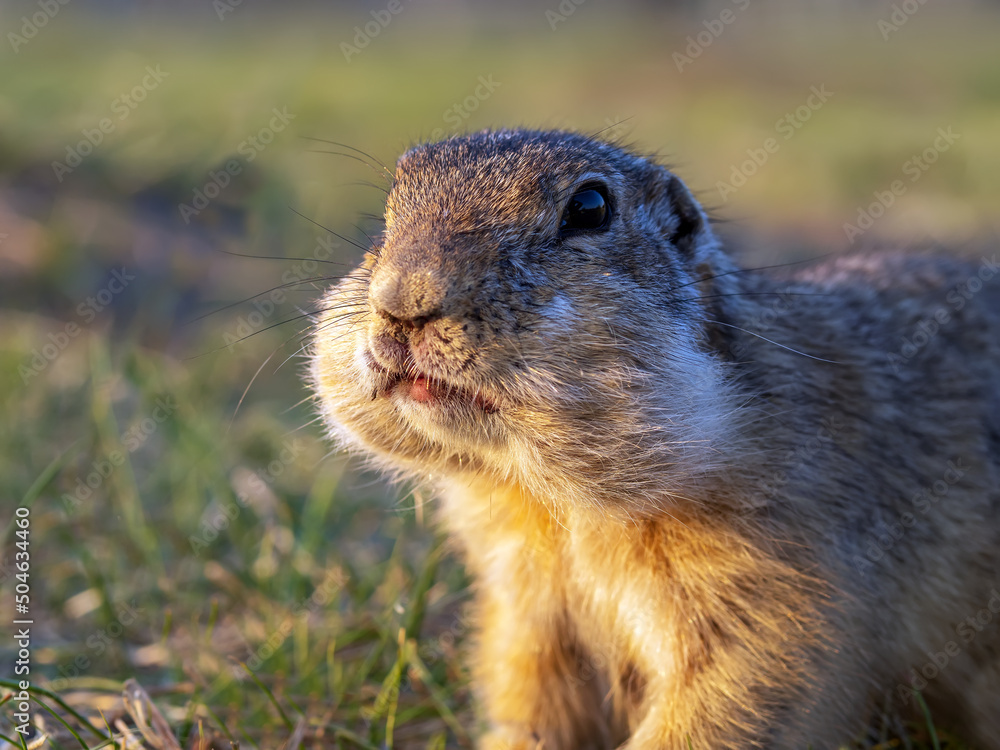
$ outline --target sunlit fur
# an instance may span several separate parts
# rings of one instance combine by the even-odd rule
[[[945,302],[948,290],[978,272],[976,264],[896,255],[847,258],[775,277],[739,270],[718,245],[706,216],[679,180],[664,168],[615,146],[564,132],[500,131],[475,134],[413,149],[399,159],[385,209],[386,230],[358,270],[327,293],[314,335],[311,383],[333,436],[388,471],[435,489],[442,522],[476,580],[476,636],[471,668],[487,729],[480,746],[491,748],[833,748],[861,730],[877,710],[904,713],[916,704],[897,688],[951,640],[962,647],[924,692],[937,720],[954,722],[985,747],[1000,748],[1000,682],[996,619],[969,643],[956,636],[956,625],[985,607],[1000,582],[1000,395],[1000,306],[994,281],[956,311]],[[614,218],[606,229],[559,235],[560,218],[575,189],[597,181],[607,187]],[[459,395],[444,408],[414,402],[393,391],[393,378],[371,362],[406,350],[405,370]],[[953,315],[917,354],[900,364],[888,356],[941,306]],[[949,460],[965,468],[941,502],[919,515],[912,499],[947,473]],[[917,519],[878,561],[870,559],[867,544],[907,512]]]

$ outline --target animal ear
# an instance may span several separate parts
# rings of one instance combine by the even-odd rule
[[[651,218],[655,222],[666,239],[683,254],[691,259],[695,258],[695,248],[705,245],[706,241],[714,242],[707,215],[681,180],[664,168],[657,167],[650,180],[645,201]]]

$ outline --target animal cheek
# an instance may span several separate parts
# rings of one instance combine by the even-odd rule
[[[456,334],[460,333],[460,328],[457,332],[457,326],[453,325],[448,325],[439,323],[427,331],[427,337],[432,341],[434,346],[443,347],[461,346],[462,343],[461,336]]]
[[[568,297],[562,294],[555,294],[544,307],[539,317],[551,323],[554,327],[559,329],[572,328],[579,318],[573,301]]]

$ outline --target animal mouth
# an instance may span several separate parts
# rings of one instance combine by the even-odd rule
[[[397,376],[396,381],[390,386],[396,393],[417,403],[433,407],[441,405],[458,405],[467,404],[478,408],[485,412],[490,413],[497,411],[495,402],[480,392],[475,392],[449,384],[423,374]]]
[[[446,409],[459,407],[472,408],[485,413],[496,413],[499,409],[495,400],[480,390],[474,390],[453,384],[439,377],[412,369],[405,372],[395,372],[378,363],[370,352],[365,352],[365,360],[369,368],[379,376],[379,382],[375,390],[374,398],[391,397],[422,405],[428,408]]]

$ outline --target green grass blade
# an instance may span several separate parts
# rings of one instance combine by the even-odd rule
[[[925,719],[930,736],[933,750],[941,750],[939,739],[928,707],[921,693],[918,691],[916,694],[916,698],[920,706],[923,715]]]
[[[53,692],[41,687],[33,686],[29,689],[29,693],[36,693],[45,697],[55,702],[81,724],[85,728],[102,740],[108,738],[102,732],[95,727],[84,717],[67,704],[63,699]],[[18,683],[12,681],[0,679],[0,685],[15,690],[19,689]]]
[[[443,539],[437,538],[433,548],[428,555],[414,590],[412,602],[405,626],[407,639],[417,638],[426,612],[426,595],[435,580],[439,564],[443,555]]]
[[[294,723],[290,720],[272,692],[257,676],[253,671],[248,668],[246,664],[241,662],[241,664],[250,678],[265,694],[277,711],[283,723],[289,731],[294,730]]]
[[[414,641],[408,642],[407,659],[410,668],[414,670],[420,680],[427,689],[440,716],[456,736],[464,742],[469,740],[468,734],[462,726],[448,705],[444,691],[436,683],[430,671],[418,655],[418,650]]]
[[[84,750],[89,750],[88,746],[70,724],[45,703],[35,696],[32,696],[33,701],[38,705],[44,709],[55,718],[58,722],[62,724],[65,728]]]
[[[37,477],[22,498],[20,505],[26,508],[31,508],[36,499],[40,496],[42,492],[65,465],[81,441],[77,440],[68,447],[48,464]],[[6,539],[16,524],[16,517],[13,516],[0,534],[0,549],[4,546]]]

